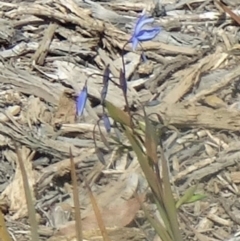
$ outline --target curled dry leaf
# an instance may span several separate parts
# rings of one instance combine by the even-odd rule
[[[15,175],[12,181],[2,193],[1,192],[0,200],[7,198],[9,201],[9,210],[15,213],[12,217],[15,220],[26,216],[27,214],[27,206],[25,197],[21,171],[20,168],[18,161],[17,155],[14,153],[14,155],[11,155],[14,160],[12,160],[16,162],[16,170]],[[23,146],[20,150],[28,178],[29,186],[31,190],[33,199],[34,199],[33,187],[35,184],[35,174],[32,167],[32,159],[35,153],[36,152],[31,152],[30,150]]]
[[[105,187],[107,189],[99,194],[93,194],[96,198],[98,206],[100,210],[103,221],[108,232],[114,228],[120,229],[131,223],[136,214],[140,207],[140,205],[137,199],[131,197],[130,192],[126,190],[126,185],[129,185],[129,178],[125,178],[118,182],[113,182]],[[96,220],[95,215],[90,204],[89,208],[86,208],[82,213],[83,236],[88,240],[92,240],[91,234],[94,236],[98,230],[98,236],[101,236],[100,233],[97,221]],[[58,227],[58,232],[48,241],[61,240],[76,240],[75,225],[75,221],[70,221],[65,224]],[[127,240],[123,237],[118,239],[110,239],[113,240]],[[145,197],[143,194],[140,198],[142,202]],[[127,191],[128,195],[125,195]],[[134,193],[135,188],[133,188]]]
[[[124,227],[130,223],[131,223],[135,216],[137,212],[140,208],[140,204],[136,198],[128,199],[130,200],[125,200],[121,198],[118,198],[110,204],[102,209],[101,212],[104,223],[106,227]],[[98,228],[98,227],[94,213],[92,213],[83,220],[83,229],[85,230],[89,230]],[[144,199],[144,195],[140,197],[142,202]]]
[[[75,101],[73,97],[74,93],[70,90],[65,90],[60,97],[57,109],[53,117],[53,124],[73,124],[75,121],[75,116],[76,112]]]
[[[137,212],[140,208],[140,202],[135,198],[128,200],[126,200],[119,198],[104,208],[100,208],[103,221],[107,230],[114,229],[112,228],[118,229],[122,228],[132,222]],[[84,233],[83,232],[84,238],[91,238],[89,234],[96,235],[97,230],[99,229],[94,212],[90,212],[88,216],[83,219],[82,222]],[[56,232],[56,237],[65,237],[69,240],[73,240],[76,236],[75,231],[75,221],[71,221],[66,224],[60,227],[57,233]],[[143,202],[145,198],[145,195],[142,195],[139,197],[141,202]],[[56,239],[50,239],[52,241]]]

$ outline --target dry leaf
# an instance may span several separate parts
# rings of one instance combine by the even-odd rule
[[[26,119],[26,121],[30,127],[33,124],[38,124],[40,120],[42,122],[50,123],[52,117],[50,112],[47,108],[45,104],[38,98],[31,96],[28,100],[27,106],[25,108],[23,112],[23,114]]]
[[[124,179],[122,176],[118,181],[112,182],[108,185],[105,186],[104,191],[102,188],[102,192],[98,194],[93,194],[96,198],[97,202],[104,224],[107,229],[115,227],[120,228],[124,227],[130,223],[131,223],[140,207],[138,200],[134,198],[130,199],[136,189],[135,185],[138,183],[138,175],[133,174],[133,178],[132,176],[129,180],[129,172]],[[91,204],[82,212],[82,220],[83,230],[90,232],[99,229],[98,224],[93,211]],[[59,228],[58,236],[67,235],[68,238],[72,237],[72,235],[75,235],[75,222],[73,221]],[[143,194],[141,197],[141,201],[143,201],[145,196]],[[129,185],[131,186],[130,190],[126,187]]]
[[[109,206],[104,208],[102,212],[103,219],[106,227],[124,227],[130,223],[131,223],[135,216],[137,212],[140,208],[140,204],[136,198],[128,199],[130,200],[125,200],[121,198],[119,198],[112,202]],[[92,221],[90,216],[83,220],[83,227],[85,222],[89,222],[87,221],[94,222],[95,217],[92,216]],[[142,202],[143,201],[145,197],[144,195],[140,197]]]
[[[56,111],[53,118],[53,123],[54,125],[59,124],[73,124],[75,121],[75,115],[76,111],[75,106],[75,102],[73,96],[73,92],[70,90],[65,90],[60,97],[57,110]]]
[[[19,165],[17,157],[15,153],[14,158],[15,163],[16,161],[16,170],[15,175],[12,181],[3,192],[0,197],[0,199],[7,197],[9,201],[9,210],[15,213],[12,217],[14,220],[17,219],[24,217],[27,215],[27,206],[26,202],[24,189],[23,184],[21,171]],[[33,188],[36,182],[35,173],[32,168],[32,159],[35,153],[36,152],[31,152],[30,150],[23,146],[20,150],[28,178],[29,186],[31,190],[33,199],[34,199],[34,195]]]
[[[137,199],[133,198],[129,200],[118,199],[107,207],[101,209],[101,214],[105,225],[107,229],[112,228],[122,228],[131,223],[140,207],[140,205]],[[94,212],[91,212],[87,217],[82,220],[83,229],[85,232],[90,231],[98,230],[98,225],[95,216]],[[59,232],[55,235],[63,236],[67,236],[65,237],[71,238],[75,236],[75,221],[71,221],[59,228]],[[145,197],[143,194],[141,197],[140,195],[140,200],[143,201]]]

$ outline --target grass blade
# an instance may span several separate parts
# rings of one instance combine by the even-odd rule
[[[100,230],[104,241],[111,241],[109,237],[108,236],[107,231],[105,226],[99,209],[95,198],[92,192],[89,184],[86,178],[84,177],[85,184],[88,190],[90,198],[93,208],[98,224]]]
[[[1,239],[0,240],[2,239],[2,241],[12,241],[12,240],[7,229],[6,224],[4,220],[4,217],[2,212],[0,209],[0,235]]]
[[[147,116],[145,110],[143,109],[144,110],[145,128],[145,145],[147,156],[153,161],[155,165],[156,164],[158,163],[157,151],[157,147],[158,145],[156,129],[153,126],[151,122]]]
[[[149,164],[147,156],[146,156],[141,147],[139,143],[135,137],[129,130],[127,127],[125,130],[125,133],[129,140],[131,144],[132,148],[136,154],[142,170],[144,170],[143,171],[148,182],[154,193],[161,199],[161,195],[157,180],[155,173],[154,173]]]
[[[179,225],[177,217],[177,211],[176,207],[175,202],[171,188],[170,180],[169,176],[169,172],[166,158],[165,157],[162,148],[161,149],[161,153],[162,159],[161,157],[162,163],[163,182],[164,188],[164,196],[163,194],[164,205],[166,209],[167,215],[168,215],[171,228],[173,235],[173,240],[176,241],[183,241],[179,227]]]
[[[154,203],[156,204],[157,208],[158,211],[162,219],[166,229],[171,237],[173,236],[171,228],[168,217],[166,212],[165,207],[162,201],[163,200],[158,200],[156,196],[154,196]]]
[[[128,126],[131,126],[131,118],[128,113],[125,112],[119,108],[115,106],[111,103],[107,101],[104,102],[109,114],[115,121]]]
[[[165,228],[160,222],[151,217],[151,216],[148,211],[142,203],[139,198],[137,194],[135,196],[138,200],[140,204],[142,209],[143,209],[144,213],[146,216],[146,217],[150,223],[151,225],[157,233],[162,240],[165,241],[172,241],[172,240]]]
[[[21,170],[23,183],[26,200],[27,204],[28,210],[29,221],[31,229],[31,237],[33,241],[39,241],[38,226],[38,224],[36,218],[36,213],[30,189],[26,172],[22,158],[22,156],[20,152],[18,147],[17,147],[16,143],[14,143],[19,163],[20,169]]]
[[[70,156],[71,172],[71,176],[73,188],[73,196],[75,211],[75,221],[76,237],[78,241],[82,241],[83,239],[83,235],[82,224],[80,208],[79,195],[77,181],[75,165],[72,154],[71,147],[70,149]]]

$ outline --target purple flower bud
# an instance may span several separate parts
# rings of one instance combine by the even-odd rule
[[[109,118],[106,113],[103,113],[102,119],[104,123],[105,128],[108,133],[111,131],[111,126]]]
[[[87,99],[88,92],[87,91],[87,86],[85,85],[80,93],[77,98],[76,105],[76,111],[78,116],[82,116],[83,112],[84,111]]]
[[[125,73],[121,68],[120,70],[120,78],[119,76],[120,85],[124,93],[125,96],[127,93],[127,83],[125,75]]]
[[[106,97],[108,89],[108,87],[110,72],[109,66],[108,64],[105,70],[104,69],[103,82],[103,87],[101,93],[101,103],[103,103]]]

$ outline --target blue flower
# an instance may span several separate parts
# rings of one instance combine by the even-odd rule
[[[149,18],[144,14],[142,14],[137,21],[135,26],[133,34],[129,42],[133,43],[132,44],[133,51],[135,51],[139,43],[139,42],[152,40],[152,39],[156,37],[157,33],[158,35],[161,29],[160,27],[153,27],[149,29],[142,29],[144,25],[155,22],[154,21],[154,18]]]
[[[76,105],[77,116],[82,116],[84,110],[86,105],[87,97],[88,93],[87,90],[87,86],[85,85],[80,93],[77,98]]]

